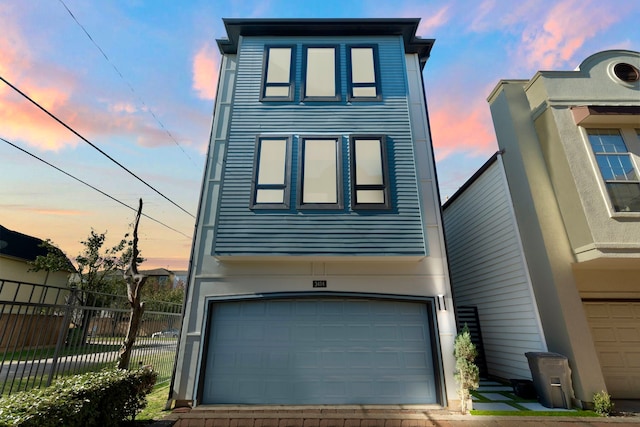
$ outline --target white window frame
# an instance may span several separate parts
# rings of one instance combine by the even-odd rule
[[[636,185],[640,195],[640,170],[638,166],[640,165],[640,129],[636,129],[629,127],[591,126],[585,129],[588,146],[595,161],[595,167],[604,186],[605,193],[608,198],[609,205],[614,215],[634,214],[636,215],[640,214],[640,201],[637,208],[629,207],[626,209],[619,207],[610,189],[611,185],[619,184],[626,185]],[[635,179],[610,179],[606,178],[598,161],[602,156],[614,157],[618,156],[628,158],[631,166],[635,175]],[[591,135],[600,130],[609,132],[615,131],[619,134],[625,147],[626,151],[622,152],[600,152],[595,150],[591,142]]]

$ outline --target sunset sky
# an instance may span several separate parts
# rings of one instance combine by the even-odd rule
[[[147,260],[140,269],[159,267],[180,270],[187,268],[207,146],[210,130],[220,58],[214,39],[226,36],[221,18],[348,18],[421,17],[418,36],[437,39],[423,73],[442,199],[449,197],[497,148],[486,97],[500,79],[530,79],[538,70],[573,70],[589,55],[608,49],[640,50],[640,0],[461,0],[439,1],[415,0],[224,0],[32,0],[0,0],[0,75],[170,200],[175,205],[125,171],[29,102],[0,80],[0,223],[7,228],[44,239],[49,238],[71,257],[79,253],[80,243],[92,229],[107,233],[112,245],[127,231],[135,212],[8,144],[12,143],[134,208],[142,196],[145,213],[163,224],[143,218],[140,225],[140,249]]]

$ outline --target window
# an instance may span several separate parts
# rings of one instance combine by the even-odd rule
[[[293,61],[294,56],[294,46],[266,46],[265,51],[264,70],[261,100],[278,101],[289,101],[293,100]]]
[[[340,101],[339,91],[338,64],[338,48],[334,46],[308,46],[304,48],[304,80],[303,99],[314,101]]]
[[[290,137],[276,137],[258,137],[256,144],[256,152],[254,164],[254,178],[252,191],[251,208],[285,209],[289,207],[290,188],[289,184],[291,149]]]
[[[590,129],[587,131],[590,144],[593,150],[599,168],[614,208],[616,212],[640,212],[640,182],[634,166],[634,156],[630,153],[620,130],[616,129]],[[636,129],[635,132],[624,132],[631,143],[637,146],[640,132]]]
[[[349,101],[356,101],[361,100],[368,101],[381,99],[380,91],[377,48],[376,46],[349,46],[347,52],[349,80]]]
[[[389,183],[386,150],[386,141],[384,136],[355,135],[350,138],[351,164],[351,182],[352,192],[351,197],[353,209],[390,209],[389,190]]]
[[[300,142],[298,185],[298,207],[314,209],[342,209],[341,137],[303,137]]]

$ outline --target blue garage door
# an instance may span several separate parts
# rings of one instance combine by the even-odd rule
[[[423,404],[436,402],[435,381],[426,304],[420,303],[359,299],[297,299],[226,302],[214,304],[210,318],[210,338],[205,373],[202,403],[207,404]]]

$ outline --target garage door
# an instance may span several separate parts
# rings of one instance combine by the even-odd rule
[[[614,398],[640,399],[640,302],[584,302],[585,308],[608,391]]]
[[[210,338],[205,374],[202,403],[271,404],[412,404],[436,402],[435,383],[426,304],[418,303],[357,299],[329,299],[289,299],[215,303],[210,316]]]

